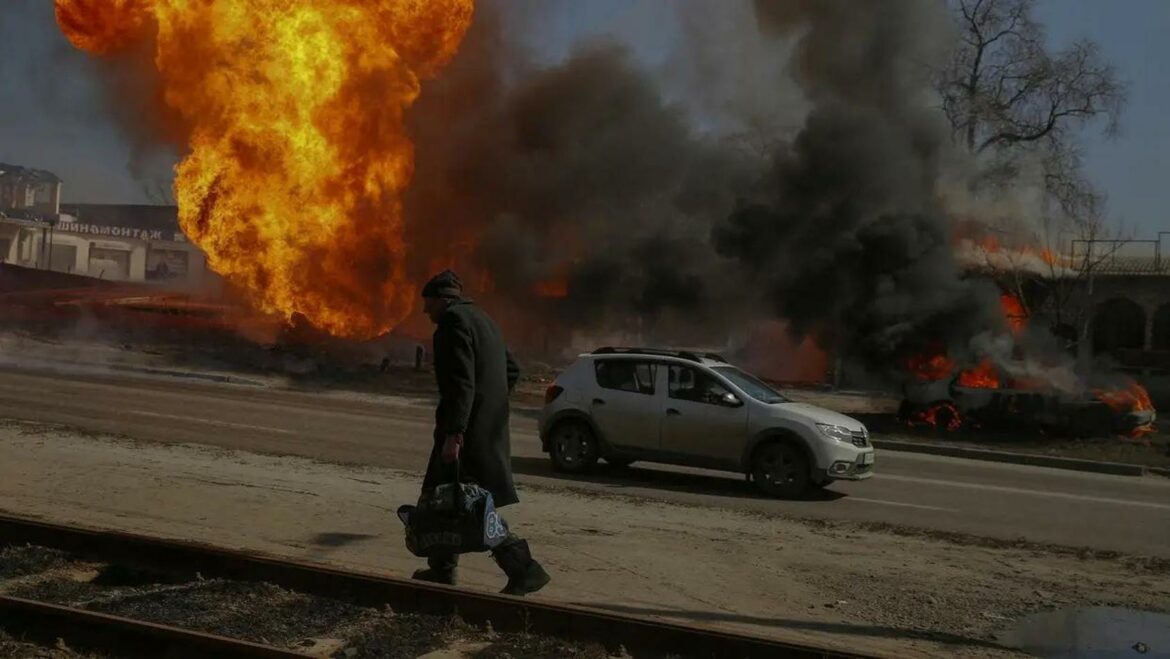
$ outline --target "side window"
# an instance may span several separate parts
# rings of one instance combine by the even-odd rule
[[[670,398],[674,399],[714,405],[724,405],[723,398],[731,392],[723,385],[706,373],[686,366],[670,365],[668,373],[668,394]]]
[[[621,360],[598,360],[595,365],[595,372],[598,385],[603,388],[650,395],[655,394],[655,379],[658,365],[650,362],[623,359]]]

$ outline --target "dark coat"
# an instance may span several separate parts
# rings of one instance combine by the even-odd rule
[[[519,376],[518,366],[504,344],[499,328],[487,314],[468,300],[457,300],[440,317],[433,339],[434,364],[440,399],[436,412],[434,443],[423,487],[430,488],[452,479],[451,467],[440,458],[445,435],[459,433],[465,436],[459,464],[462,479],[476,482],[491,493],[497,508],[518,502],[512,478],[509,426],[509,395]]]

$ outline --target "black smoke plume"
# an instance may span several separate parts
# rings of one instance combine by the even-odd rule
[[[425,90],[413,113],[418,152],[416,180],[406,207],[420,277],[435,254],[462,247],[493,274],[497,292],[578,329],[641,329],[651,337],[668,341],[697,336],[726,337],[752,318],[782,317],[797,334],[814,334],[822,345],[841,347],[874,364],[892,365],[889,357],[926,337],[962,339],[997,321],[995,293],[962,278],[952,256],[950,223],[940,191],[953,155],[939,113],[930,107],[926,74],[945,46],[947,20],[942,7],[931,0],[890,3],[756,1],[756,22],[772,57],[787,58],[789,80],[770,81],[777,89],[795,82],[809,109],[796,135],[765,134],[766,157],[696,128],[696,116],[668,99],[658,78],[641,70],[627,52],[611,43],[582,45],[562,64],[540,69],[505,42],[498,16],[483,11],[460,56],[442,80]],[[568,298],[550,301],[533,294],[536,283],[559,274],[568,280]],[[687,62],[698,65],[700,47],[690,40]],[[773,108],[777,117],[792,113],[788,106]],[[689,78],[712,77],[705,68]],[[719,63],[730,72],[740,63]],[[758,98],[776,98],[771,88]]]
[[[928,65],[940,56],[948,23],[941,4],[927,0],[892,3],[816,2],[759,2],[755,3],[762,28],[778,35],[801,33],[790,66],[814,106],[794,140],[780,144],[756,198],[714,228],[712,236],[716,251],[742,264],[766,287],[771,308],[798,333],[811,333],[869,363],[890,365],[890,356],[927,337],[960,344],[979,330],[1003,323],[996,313],[996,291],[962,277],[953,257],[953,229],[941,192],[954,157],[946,128],[926,97]]]
[[[459,56],[439,81],[427,87],[411,113],[411,130],[417,146],[415,178],[406,201],[408,242],[417,258],[411,267],[420,279],[440,256],[466,253],[475,266],[491,272],[496,293],[561,324],[583,329],[649,329],[666,316],[688,315],[693,323],[713,327],[723,320],[710,314],[721,307],[730,313],[735,306],[722,303],[735,274],[712,252],[708,239],[713,219],[727,214],[738,191],[745,190],[759,169],[744,154],[698,134],[683,110],[667,101],[650,74],[639,69],[628,51],[613,42],[581,45],[565,63],[537,69],[502,39],[498,16],[482,7]],[[537,294],[540,283],[563,279],[569,292],[565,299],[548,299]]]

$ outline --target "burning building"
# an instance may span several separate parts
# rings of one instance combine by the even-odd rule
[[[1028,298],[1006,292],[1000,297],[1005,331],[996,336],[989,332],[972,343],[957,358],[938,344],[906,359],[905,401],[899,414],[906,423],[950,430],[1024,425],[1069,434],[1094,435],[1110,433],[1137,436],[1150,432],[1157,417],[1148,386],[1160,394],[1170,377],[1165,348],[1157,343],[1158,311],[1147,316],[1137,298],[1153,309],[1170,308],[1170,266],[1162,267],[1159,241],[1107,241],[1111,250],[1099,259],[1093,255],[1091,243],[1083,254],[1059,254],[1027,246],[1007,248],[992,240],[982,242],[983,267],[972,258],[972,274],[1002,281],[1006,274]],[[1147,256],[1133,256],[1133,248],[1152,248]]]

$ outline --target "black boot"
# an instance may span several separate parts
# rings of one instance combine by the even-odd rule
[[[428,568],[415,571],[412,579],[449,585],[455,585],[456,581],[458,561],[458,556],[433,556],[428,558]]]
[[[518,540],[514,542],[507,542],[496,549],[493,553],[493,557],[508,577],[508,583],[501,592],[505,594],[521,596],[538,591],[550,582],[550,577],[538,562],[533,559],[526,540]]]
[[[430,568],[417,570],[413,573],[412,578],[417,580],[448,585],[456,585],[456,573],[454,570],[450,571],[441,571]]]

